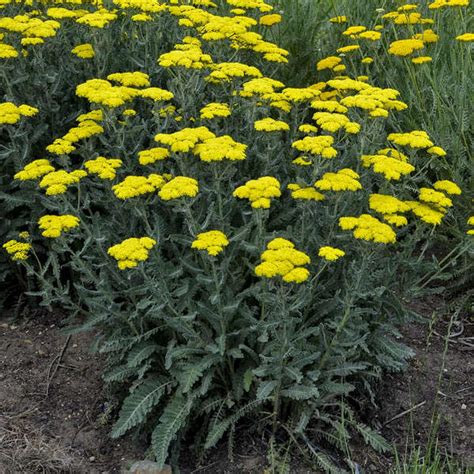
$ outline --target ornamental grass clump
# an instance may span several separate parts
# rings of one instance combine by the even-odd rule
[[[30,294],[40,297],[45,306],[58,305],[70,311],[74,330],[97,330],[97,350],[108,357],[104,379],[128,391],[111,434],[117,438],[133,428],[147,431],[156,460],[161,466],[187,435],[195,435],[197,451],[212,448],[250,415],[255,428],[273,441],[289,439],[308,448],[311,436],[337,442],[357,432],[376,449],[388,449],[380,435],[360,422],[352,398],[374,397],[373,387],[386,371],[401,371],[413,352],[398,339],[398,327],[412,317],[401,299],[416,277],[418,244],[429,238],[449,217],[463,190],[449,179],[432,180],[426,165],[444,159],[443,150],[425,130],[394,130],[393,124],[408,106],[399,91],[382,87],[367,77],[346,75],[341,57],[314,58],[313,81],[288,88],[279,76],[291,55],[271,40],[271,30],[282,20],[264,0],[189,1],[127,0],[67,2],[59,9],[54,1],[21,3],[14,0],[1,3],[0,38],[18,54],[4,53],[3,85],[10,100],[0,107],[1,132],[10,143],[4,166],[10,179],[1,182],[8,215],[4,252],[25,268],[31,283]],[[344,37],[371,43],[378,40],[377,32],[354,26],[344,30]],[[45,39],[23,50],[21,39]],[[314,453],[319,463],[330,463],[323,451]],[[337,26],[347,20],[338,16],[330,20]],[[28,230],[30,235],[22,240],[19,232]],[[50,81],[43,91],[37,82]]]

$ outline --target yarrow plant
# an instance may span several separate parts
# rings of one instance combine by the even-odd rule
[[[257,427],[274,442],[281,434],[310,447],[308,424],[333,441],[357,431],[375,448],[388,449],[382,437],[359,421],[346,395],[364,393],[373,397],[372,385],[387,370],[401,370],[413,352],[396,340],[398,326],[411,318],[401,299],[411,282],[417,262],[416,247],[442,225],[462,191],[452,180],[432,180],[425,166],[447,154],[424,130],[394,130],[391,121],[409,107],[399,91],[372,83],[367,76],[349,76],[341,57],[314,58],[314,81],[288,88],[277,73],[291,59],[289,52],[268,38],[282,19],[265,0],[139,0],[18,2],[2,1],[0,56],[5,63],[3,83],[8,101],[0,105],[0,121],[12,146],[8,155],[10,179],[5,189],[11,215],[19,198],[24,221],[11,229],[3,250],[34,278],[44,305],[59,305],[68,310],[77,328],[98,330],[97,350],[107,355],[108,366],[104,378],[129,390],[111,435],[118,437],[132,429],[150,430],[152,451],[161,466],[186,434],[194,432],[198,449],[211,449],[250,413]],[[338,15],[330,20],[346,38],[371,44],[381,39],[380,29],[344,25],[346,18]],[[48,71],[57,71],[56,87],[67,100],[59,100],[49,88],[41,97],[34,88],[34,76],[48,77]],[[424,48],[428,40],[413,39],[391,47],[406,56]],[[311,448],[319,463],[328,466],[329,458]],[[22,123],[40,116],[28,135]],[[18,77],[32,78],[32,84],[19,87]],[[345,427],[337,422],[341,412],[348,421]],[[358,48],[345,48],[342,54],[357,54]],[[22,225],[31,235],[17,235]]]

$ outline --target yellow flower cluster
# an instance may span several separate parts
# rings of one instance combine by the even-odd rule
[[[305,281],[309,278],[309,271],[304,266],[311,263],[310,257],[306,254],[296,249],[294,244],[290,241],[282,238],[276,238],[267,244],[267,250],[262,253],[261,258],[262,262],[255,269],[255,274],[260,277],[271,278],[279,276],[287,283],[301,283]]]
[[[107,253],[117,261],[119,270],[123,270],[136,267],[139,263],[147,260],[149,256],[149,250],[153,248],[157,243],[155,240],[148,237],[143,237],[141,238],[130,238],[125,240],[120,243],[113,246],[108,249]]]
[[[348,168],[340,170],[336,173],[329,172],[324,174],[322,178],[315,182],[314,186],[320,190],[325,191],[356,191],[362,189],[362,184],[357,180],[361,177],[356,172]]]
[[[292,198],[298,200],[306,200],[321,201],[325,199],[325,196],[319,192],[313,187],[303,187],[295,183],[290,183],[287,187],[291,192]]]
[[[102,179],[111,180],[115,178],[116,174],[116,169],[120,168],[122,164],[122,160],[118,159],[108,159],[104,157],[99,157],[93,160],[89,160],[84,163],[85,167],[90,174],[96,174]]]
[[[376,218],[367,214],[363,214],[358,217],[341,217],[339,220],[339,225],[342,230],[353,230],[353,234],[355,238],[374,242],[387,244],[396,242],[396,234],[390,226],[380,221]]]
[[[401,159],[393,157],[390,152],[384,153],[384,150],[380,150],[376,155],[364,155],[360,158],[364,167],[368,168],[372,166],[374,172],[383,175],[388,180],[399,180],[402,175],[407,175],[411,173],[415,170],[415,167],[409,163]]]
[[[435,0],[435,1],[429,4],[428,7],[430,9],[437,9],[447,7],[465,7],[469,6],[469,0]]]
[[[319,61],[318,62],[316,66],[318,71],[320,71],[328,69],[333,70],[339,65],[342,63],[342,59],[340,57],[334,56],[330,56],[328,57],[323,59]]]
[[[216,137],[207,127],[201,126],[203,127],[191,128],[185,128],[173,133],[168,134],[164,133],[157,134],[155,137],[155,141],[164,145],[168,145],[173,152],[181,152],[186,153],[194,149],[197,144]]]
[[[42,188],[46,188],[46,195],[56,195],[65,193],[67,191],[67,187],[73,184],[78,184],[83,177],[87,176],[87,172],[82,170],[77,170],[70,172],[63,170],[59,170],[57,171],[53,171],[45,175],[40,182],[39,185]]]
[[[323,130],[330,132],[335,132],[343,128],[347,133],[353,134],[357,134],[361,128],[360,124],[351,121],[346,115],[337,113],[325,112],[316,112],[312,117],[321,128]]]
[[[177,176],[169,181],[163,186],[159,192],[160,198],[166,201],[171,200],[178,199],[182,197],[194,197],[198,195],[199,189],[197,180],[193,178],[182,176]]]
[[[8,44],[0,43],[0,59],[3,59],[14,58],[18,57],[18,53],[14,47]]]
[[[36,108],[32,107],[25,104],[18,106],[10,102],[6,102],[4,103],[0,103],[0,124],[15,124],[20,120],[22,116],[31,117],[37,114],[40,111]]]
[[[95,28],[99,28],[101,29],[108,25],[111,22],[117,19],[117,14],[111,11],[106,10],[104,7],[91,13],[87,13],[75,20],[77,23],[89,26]]]
[[[170,152],[168,149],[161,147],[157,147],[142,151],[138,152],[139,162],[142,165],[147,165],[155,163],[156,161],[160,161],[164,160],[170,156]]]
[[[255,130],[260,131],[268,132],[281,131],[288,131],[290,128],[286,122],[278,120],[273,119],[268,117],[254,122],[254,126]]]
[[[35,160],[26,165],[23,169],[15,174],[14,178],[22,181],[31,180],[37,179],[51,172],[55,171],[55,169],[47,159],[38,159],[40,160]]]
[[[158,60],[159,65],[163,67],[183,67],[189,69],[202,69],[210,66],[213,62],[212,57],[208,54],[203,53],[201,46],[201,42],[196,38],[185,37],[182,44],[177,44],[174,46],[174,50],[161,55]]]
[[[300,140],[296,141],[292,145],[292,147],[299,151],[309,153],[313,155],[319,155],[325,158],[333,158],[337,156],[337,150],[331,146],[334,144],[334,137],[330,136],[307,136]]]
[[[94,57],[95,56],[95,52],[91,44],[89,43],[84,43],[86,44],[81,44],[76,46],[71,52],[77,56],[78,57],[84,59],[90,59]]]
[[[265,15],[260,18],[259,21],[260,25],[267,26],[272,26],[281,22],[282,18],[280,14],[268,14],[270,15]]]
[[[231,111],[229,105],[224,103],[209,103],[200,110],[200,119],[212,119],[218,117],[227,117],[231,115]]]
[[[424,48],[424,44],[422,40],[416,39],[404,39],[402,40],[397,40],[391,43],[388,52],[393,55],[400,56],[404,56],[402,57],[408,56],[412,54],[416,51]]]
[[[124,200],[136,197],[153,192],[159,189],[161,189],[170,177],[169,175],[150,174],[149,176],[135,176],[129,175],[122,181],[112,187],[114,194],[120,199]]]
[[[369,207],[373,210],[382,214],[385,221],[398,227],[407,224],[407,218],[398,214],[408,212],[411,208],[408,204],[390,195],[376,194],[371,194],[369,198]]]
[[[62,138],[58,138],[51,144],[46,147],[46,150],[53,154],[61,155],[70,153],[77,148],[73,145],[81,140],[103,133],[104,131],[103,127],[93,120],[86,119],[79,121],[79,125],[70,129]]]
[[[12,260],[17,261],[22,261],[27,259],[29,255],[28,254],[32,247],[30,243],[20,242],[16,240],[11,240],[2,245],[2,246],[10,256]]]
[[[343,250],[329,246],[324,246],[319,249],[318,255],[328,261],[335,261],[344,256],[346,254]]]
[[[275,177],[266,176],[253,180],[249,180],[243,185],[235,189],[232,196],[242,199],[248,199],[250,202],[252,207],[258,209],[258,208],[269,209],[271,204],[271,199],[281,197],[280,183]]]
[[[398,145],[403,146],[407,146],[413,148],[429,148],[434,146],[433,142],[430,139],[428,134],[424,131],[415,130],[411,132],[405,133],[393,133],[388,135],[387,139],[392,142]]]
[[[246,159],[246,153],[247,145],[237,142],[227,135],[218,137],[210,138],[201,143],[197,144],[193,149],[193,153],[199,157],[201,161],[207,162],[211,162],[227,160],[234,161],[240,161]]]
[[[42,235],[48,238],[56,238],[60,237],[62,233],[70,230],[78,226],[79,226],[80,220],[78,217],[71,215],[45,215],[40,218],[38,222],[39,228],[43,230]]]
[[[474,216],[472,216],[468,218],[467,222],[468,226],[474,227]],[[474,235],[474,229],[468,229],[467,232],[468,235]]]
[[[368,111],[370,116],[375,117],[388,117],[391,110],[401,111],[407,109],[407,104],[397,99],[399,95],[399,91],[390,88],[385,89],[371,86],[369,84],[365,84],[357,94],[345,97],[340,102],[343,106],[351,108],[359,108]]]
[[[456,40],[463,42],[470,42],[474,41],[474,33],[465,33],[461,35],[457,35]]]
[[[198,234],[196,239],[192,243],[191,247],[195,249],[207,251],[208,254],[212,256],[216,256],[223,251],[226,246],[228,246],[229,242],[226,236],[222,231],[215,230],[210,231]]]
[[[225,62],[212,65],[211,68],[212,72],[206,77],[207,81],[214,84],[218,84],[231,81],[234,78],[238,78],[253,77],[258,78],[263,76],[258,68],[241,63],[235,62]]]

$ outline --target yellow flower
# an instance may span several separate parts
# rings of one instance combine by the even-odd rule
[[[474,41],[474,33],[465,33],[456,37],[456,40],[463,42],[470,42]]]
[[[412,212],[423,221],[429,224],[436,225],[440,224],[445,214],[445,211],[440,209],[435,209],[427,204],[416,201],[406,201],[404,202],[410,206]]]
[[[277,131],[287,131],[290,129],[289,125],[285,122],[277,120],[270,118],[263,118],[265,119],[258,120],[254,122],[254,126],[255,130],[260,131],[270,132]]]
[[[428,134],[423,131],[416,130],[411,132],[405,133],[393,133],[388,135],[387,139],[392,142],[398,145],[403,146],[408,146],[412,148],[428,148],[433,146],[433,143],[430,139]]]
[[[346,23],[347,21],[347,17],[345,16],[337,16],[329,19],[330,22],[333,23],[339,23],[337,24]]]
[[[342,62],[342,58],[335,56],[330,56],[319,61],[316,66],[318,71],[321,71],[327,69],[333,69]]]
[[[11,240],[2,245],[2,246],[10,256],[13,261],[20,261],[25,260],[29,257],[28,253],[32,248],[31,244],[17,241],[15,240]]]
[[[396,242],[396,234],[390,226],[381,222],[376,218],[367,214],[363,214],[358,217],[341,217],[339,220],[339,226],[344,230],[353,230],[353,234],[355,238],[373,242],[387,244]]]
[[[388,214],[403,213],[409,211],[410,207],[402,201],[394,197],[389,195],[379,194],[371,194],[369,198],[369,205],[371,209],[382,214]]]
[[[193,149],[193,153],[198,156],[202,161],[207,162],[222,161],[226,159],[232,161],[240,161],[246,159],[246,153],[247,145],[234,141],[231,136],[225,135],[225,136],[210,138],[201,143],[197,144]]]
[[[199,189],[197,180],[193,178],[181,176],[177,176],[169,181],[163,186],[159,192],[160,198],[166,201],[171,200],[178,199],[182,197],[193,197],[197,196]]]
[[[436,190],[440,191],[444,191],[449,194],[452,195],[461,195],[462,192],[460,188],[454,182],[447,180],[439,180],[441,181],[436,181],[433,186]]]
[[[344,256],[346,254],[343,250],[329,246],[324,246],[319,249],[318,255],[328,261],[335,261]]]
[[[199,127],[195,128],[185,128],[173,133],[168,134],[162,133],[155,135],[155,141],[170,146],[172,152],[182,152],[186,153],[190,151],[199,143],[217,137],[206,127]]]
[[[203,233],[198,234],[196,239],[192,243],[191,247],[199,250],[203,250],[207,251],[210,256],[215,256],[222,252],[225,247],[229,244],[229,242],[226,236],[222,231],[214,230]]]
[[[320,155],[324,158],[333,158],[337,156],[337,151],[332,146],[334,142],[334,137],[327,135],[323,136],[310,136],[306,137],[301,140],[295,141],[291,146],[299,151],[309,153],[315,155]]]
[[[55,171],[55,169],[47,159],[40,159],[32,162],[28,164],[20,171],[14,175],[14,179],[23,180],[21,181],[29,180],[33,180],[41,177],[51,172]]]
[[[335,173],[330,172],[324,174],[322,178],[313,185],[320,190],[325,191],[354,191],[361,190],[363,185],[358,181],[359,175],[350,169],[343,169]]]
[[[264,26],[272,26],[281,22],[283,20],[282,19],[281,15],[277,14],[268,14],[270,15],[265,15],[260,18],[259,23]]]
[[[128,176],[122,181],[112,187],[113,192],[118,198],[123,200],[136,197],[153,192],[161,188],[166,182],[169,176],[167,175],[150,174],[148,177],[144,176]]]
[[[376,155],[363,155],[361,158],[363,166],[367,168],[372,166],[375,173],[383,174],[387,180],[399,180],[402,175],[407,175],[411,173],[415,170],[415,167],[408,163],[382,154],[378,154]]]
[[[393,55],[400,56],[407,56],[413,53],[414,51],[419,50],[424,48],[424,44],[422,40],[416,39],[406,39],[402,40],[398,40],[391,43],[388,52]]]
[[[83,177],[87,176],[87,172],[81,170],[77,170],[70,172],[63,170],[53,171],[43,176],[43,177],[39,184],[40,188],[46,188],[46,195],[55,195],[62,194],[66,192],[68,186],[79,183]]]
[[[261,258],[262,262],[255,269],[255,274],[260,277],[271,278],[279,276],[286,282],[302,283],[309,278],[309,271],[303,266],[310,264],[311,260],[309,256],[303,252],[296,250],[294,244],[290,241],[280,238],[276,238],[267,244],[267,250],[262,253]]]
[[[108,159],[104,157],[99,157],[93,160],[89,160],[84,163],[85,168],[92,174],[96,174],[102,179],[106,179],[111,180],[115,178],[116,174],[116,169],[122,165],[122,161],[118,159]]]
[[[22,116],[31,117],[35,115],[40,111],[36,108],[32,107],[25,104],[18,106],[10,102],[0,103],[0,124],[14,124],[18,122]]]
[[[48,238],[56,238],[60,237],[63,232],[68,231],[78,226],[79,226],[80,220],[79,218],[71,215],[45,215],[40,218],[38,222],[39,228],[43,230],[42,235]]]
[[[325,196],[319,192],[313,187],[302,187],[295,183],[291,183],[286,187],[291,191],[291,195],[293,199],[300,200],[308,200],[321,201],[325,199]]]
[[[94,57],[95,56],[95,52],[91,44],[89,43],[84,43],[86,44],[81,44],[76,46],[71,52],[77,56],[78,57],[84,59],[90,59]]]
[[[153,248],[157,243],[155,240],[148,237],[143,237],[141,238],[130,238],[125,240],[120,243],[113,246],[108,249],[107,253],[114,258],[117,262],[120,270],[136,267],[139,262],[146,261],[149,256],[149,250]]]
[[[147,165],[152,164],[158,161],[164,160],[170,156],[170,152],[168,149],[161,147],[156,147],[150,149],[141,151],[138,153],[139,161],[140,165]]]
[[[231,115],[231,111],[229,105],[225,103],[209,103],[200,110],[200,115],[201,119],[212,119],[216,117],[227,117]]]
[[[427,63],[432,61],[432,57],[428,56],[419,56],[421,57],[412,58],[412,63],[417,64],[422,64]]]
[[[452,207],[453,204],[451,199],[447,197],[444,193],[428,188],[420,188],[419,195],[419,199],[425,203],[434,204],[442,208],[448,207]]]
[[[277,198],[281,196],[280,185],[279,181],[275,177],[265,176],[255,180],[251,180],[234,190],[233,196],[242,199],[247,199],[250,201],[252,208],[262,208],[266,209],[270,208],[271,200],[273,198]]]

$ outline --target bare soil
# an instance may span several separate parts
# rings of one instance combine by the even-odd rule
[[[59,313],[36,312],[18,321],[0,319],[0,474],[53,472],[64,473],[122,473],[131,462],[146,457],[146,440],[127,437],[117,440],[110,439],[109,432],[116,412],[112,395],[105,390],[101,377],[102,359],[89,351],[95,334],[83,334],[67,337],[59,330],[63,316]],[[450,317],[443,317],[430,329],[423,325],[411,325],[403,330],[404,341],[417,352],[406,374],[388,374],[379,388],[379,408],[366,408],[366,421],[380,432],[403,453],[405,447],[426,446],[434,413],[439,414],[439,441],[441,449],[453,455],[467,467],[474,466],[474,415],[473,404],[474,384],[472,350],[474,322],[466,317],[452,326],[446,356],[443,356]],[[182,473],[262,473],[266,463],[264,442],[244,434],[236,442],[234,464],[227,461],[227,448],[215,450],[200,467],[193,465],[184,452]],[[371,473],[389,472],[393,458],[376,454],[355,438],[352,460],[360,465],[362,472]],[[417,311],[429,316],[437,302],[417,303]],[[296,467],[293,472],[317,472]]]

